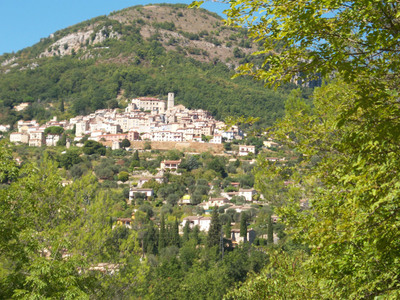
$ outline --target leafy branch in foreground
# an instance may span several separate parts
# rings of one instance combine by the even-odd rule
[[[388,299],[398,299],[400,292],[399,235],[398,230],[400,222],[398,218],[400,189],[398,167],[400,163],[399,147],[400,127],[398,115],[400,114],[399,96],[400,5],[398,1],[373,1],[315,0],[309,1],[271,0],[261,1],[240,0],[236,1],[222,1],[229,3],[226,24],[233,26],[246,26],[251,37],[263,45],[258,54],[266,56],[262,66],[247,64],[240,67],[238,72],[264,81],[269,85],[290,81],[300,76],[307,81],[319,74],[329,78],[329,83],[314,92],[312,105],[308,105],[295,94],[286,105],[286,115],[275,127],[275,136],[302,155],[303,160],[299,161],[291,180],[304,190],[303,198],[309,206],[301,207],[299,199],[289,197],[279,210],[293,236],[311,247],[311,252],[301,265],[299,274],[312,277],[305,282],[300,276],[287,276],[285,269],[277,268],[266,273],[261,280],[250,281],[235,293],[235,299],[245,298],[248,292],[258,288],[264,297],[277,296],[272,284],[287,292],[281,297],[304,298],[304,292],[307,298],[346,299],[370,299],[381,297]],[[256,175],[256,182],[263,182],[271,167],[267,164],[261,167]],[[297,283],[296,288],[286,290],[285,286],[290,279]]]

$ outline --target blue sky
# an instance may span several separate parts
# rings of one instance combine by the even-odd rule
[[[15,52],[24,48],[35,44],[42,38],[47,37],[52,33],[56,31],[100,15],[108,15],[110,12],[120,10],[127,7],[138,5],[144,5],[152,3],[181,3],[190,4],[192,0],[171,1],[167,0],[161,1],[153,0],[151,1],[125,0],[28,0],[0,0],[0,54]],[[207,2],[201,7],[217,13],[223,16],[222,11],[227,7],[223,3]]]

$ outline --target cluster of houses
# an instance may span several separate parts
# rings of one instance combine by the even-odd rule
[[[60,140],[61,136],[60,134],[49,134],[45,135],[45,129],[54,126],[61,127],[65,129],[69,129],[71,128],[68,121],[57,121],[56,116],[45,124],[41,125],[35,120],[25,121],[21,120],[17,122],[17,132],[10,133],[10,142],[16,143],[27,144],[30,146],[40,147],[44,145],[49,146],[56,146],[57,142]]]
[[[232,209],[239,213],[250,210],[253,207],[249,204],[253,202],[253,196],[257,194],[256,190],[252,188],[250,189],[243,189],[239,188],[237,192],[221,193],[221,197],[217,198],[209,198],[209,200],[196,205],[205,211],[209,211],[215,207],[224,207],[224,210]],[[130,188],[129,197],[129,205],[134,199],[138,193],[143,195],[147,199],[154,197],[154,190],[151,188],[143,188],[143,185],[150,180],[154,180],[159,183],[163,183],[163,176],[146,177],[138,179],[137,186]],[[189,222],[189,227],[192,228],[197,225],[200,231],[208,232],[211,224],[211,218],[206,216],[189,216],[184,218],[180,226],[181,230],[185,226],[186,222]],[[240,236],[240,230],[236,229],[232,229],[231,234],[231,240],[234,245],[245,240],[251,243],[255,237],[255,233],[253,229],[249,229],[246,237]],[[161,171],[171,167],[176,168],[179,166],[180,161],[163,161],[161,164]],[[242,205],[236,205],[229,201],[235,196],[242,196],[246,203]],[[181,205],[192,205],[191,199],[190,195],[184,195],[178,204]],[[123,225],[130,228],[130,223],[132,220],[128,218],[118,218],[119,225]],[[234,186],[235,186],[235,183],[230,183]]]
[[[58,122],[56,118],[40,126],[35,120],[18,122],[18,132],[10,133],[10,141],[16,143],[25,143],[31,146],[40,146],[45,145],[52,146],[56,144],[59,137],[52,135],[45,136],[44,130],[51,126],[60,126],[66,130],[75,128],[75,139],[78,141],[88,135],[90,140],[101,142],[111,142],[114,149],[119,148],[119,143],[126,138],[131,141],[144,140],[166,142],[206,142],[218,144],[225,140],[241,139],[243,134],[239,128],[234,125],[229,131],[224,130],[226,126],[224,122],[215,120],[208,112],[200,109],[196,110],[190,110],[181,105],[174,105],[174,93],[168,93],[168,101],[146,97],[132,99],[125,110],[121,112],[117,109],[102,109],[85,116],[77,116],[67,121]]]

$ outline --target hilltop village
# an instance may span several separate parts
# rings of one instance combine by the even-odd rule
[[[67,225],[73,220],[81,230],[74,242],[59,251],[61,261],[76,255],[89,260],[87,271],[102,275],[111,294],[118,279],[125,278],[126,271],[136,260],[138,268],[147,268],[146,275],[140,285],[146,292],[148,286],[156,286],[155,299],[164,299],[172,295],[185,293],[186,289],[197,285],[185,281],[192,277],[225,278],[218,286],[204,287],[203,296],[213,292],[218,299],[237,282],[243,282],[251,272],[257,272],[268,263],[266,251],[293,243],[287,237],[284,226],[274,208],[274,204],[284,201],[290,194],[296,195],[301,210],[307,208],[308,203],[300,188],[283,173],[279,178],[266,178],[265,182],[256,182],[255,173],[268,165],[283,168],[294,164],[299,159],[284,146],[264,137],[247,134],[236,126],[227,129],[226,124],[213,118],[209,112],[199,109],[193,110],[175,104],[174,94],[169,92],[167,100],[147,97],[131,99],[125,108],[98,110],[91,114],[60,121],[54,118],[43,125],[34,120],[17,122],[13,132],[6,126],[10,143],[0,150],[12,152],[16,169],[21,170],[21,189],[26,191],[24,201],[50,209],[55,218],[64,212],[58,208],[72,207],[68,210]],[[38,253],[40,259],[50,260],[54,252],[52,245],[40,245]],[[161,286],[170,285],[171,279],[177,284],[176,292],[164,290]],[[32,187],[24,182],[34,183],[40,193],[32,193]],[[22,104],[14,109],[27,109]],[[178,149],[178,143],[186,146]],[[45,222],[40,216],[38,222]]]
[[[224,122],[215,120],[208,112],[200,109],[194,110],[187,109],[182,105],[175,105],[174,94],[169,92],[167,101],[156,98],[145,97],[133,99],[122,112],[115,109],[103,109],[86,116],[77,116],[67,121],[59,121],[55,118],[40,126],[35,120],[27,121],[20,120],[17,124],[18,132],[10,133],[10,141],[14,143],[22,143],[39,147],[43,145],[55,146],[60,139],[61,134],[45,132],[47,128],[55,126],[61,127],[65,130],[74,130],[75,134],[74,142],[81,140],[85,135],[90,140],[101,142],[107,145],[111,144],[112,149],[119,149],[121,141],[125,139],[132,141],[145,140],[159,142],[206,142],[214,144],[221,144],[223,140],[228,141],[235,139],[242,139],[243,133],[235,126],[226,131],[224,130],[226,126]]]

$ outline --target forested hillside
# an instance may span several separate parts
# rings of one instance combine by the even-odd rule
[[[48,120],[53,114],[63,118],[80,114],[87,114],[97,109],[123,107],[129,98],[144,96],[157,96],[163,99],[169,91],[176,94],[176,101],[190,108],[202,108],[210,111],[216,118],[223,119],[229,115],[261,117],[260,125],[271,125],[276,118],[282,115],[284,100],[290,87],[284,87],[276,90],[263,88],[263,84],[247,78],[230,79],[239,63],[253,62],[258,63],[260,59],[249,54],[257,49],[256,44],[251,43],[244,29],[224,27],[221,18],[214,14],[201,9],[193,10],[181,5],[159,5],[157,6],[137,6],[84,22],[57,32],[37,44],[13,54],[7,54],[0,57],[0,123],[9,124],[19,119],[36,119],[40,121]],[[17,113],[12,107],[23,102],[32,103],[27,109]]]

